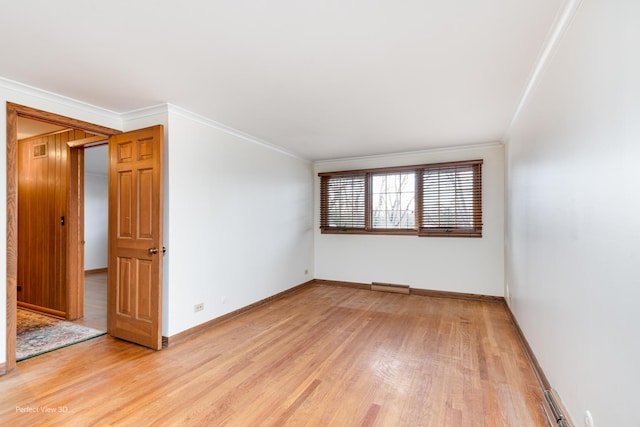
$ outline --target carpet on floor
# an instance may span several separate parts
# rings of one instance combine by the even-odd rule
[[[28,310],[17,308],[16,360],[20,361],[90,339],[106,334],[106,332],[70,322],[62,320]]]

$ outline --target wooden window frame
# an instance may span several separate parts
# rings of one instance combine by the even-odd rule
[[[409,235],[425,237],[482,237],[482,159],[474,160],[436,163],[406,166],[364,169],[318,173],[320,180],[320,228],[322,234],[357,234],[380,235]],[[423,203],[423,174],[425,170],[448,169],[454,169],[460,167],[472,167],[473,173],[473,223],[472,227],[425,227],[423,223],[424,208]],[[372,223],[372,201],[371,180],[373,175],[380,174],[415,172],[415,228],[373,228]],[[333,177],[353,176],[365,174],[365,200],[364,227],[353,228],[349,227],[331,227],[327,223],[329,217],[328,194],[328,182]]]

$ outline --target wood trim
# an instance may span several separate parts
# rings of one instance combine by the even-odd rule
[[[526,356],[543,390],[550,390],[551,386],[549,381],[544,372],[527,340],[518,322],[506,301],[505,300],[504,307],[510,317],[523,348]]]
[[[24,117],[46,122],[66,127],[82,130],[86,132],[103,135],[108,137],[122,132],[118,130],[95,124],[60,115],[13,103],[7,101],[7,108],[14,108],[20,117]]]
[[[6,368],[6,363],[2,362],[4,363],[0,363],[0,377],[8,372]]]
[[[32,311],[37,312],[56,317],[62,319],[66,319],[66,313],[63,311],[57,310],[28,303],[24,302],[18,301],[16,306]]]
[[[5,373],[12,371],[16,366],[16,346],[17,292],[17,261],[18,235],[17,231],[18,181],[17,148],[18,150],[17,127],[18,109],[16,105],[7,103],[7,144],[6,148],[7,152],[7,175],[6,240],[6,324],[6,352]]]
[[[66,241],[67,259],[67,285],[66,294],[67,320],[74,320],[84,317],[84,196],[84,150],[75,148],[68,148],[68,155],[67,178],[69,184],[67,206],[67,237]]]
[[[410,288],[410,294],[414,295],[434,297],[445,298],[450,298],[479,301],[503,303],[505,297],[465,293],[424,289],[414,288]],[[352,282],[339,281],[320,279],[315,279],[313,284],[318,284],[332,286],[348,287],[367,290],[371,290],[371,284]]]
[[[472,229],[383,229],[361,228],[334,228],[325,226],[321,228],[321,234],[343,234],[376,235],[399,235],[425,237],[458,237],[481,238],[483,233],[480,231],[469,231]]]
[[[382,229],[360,228],[342,228],[323,226],[321,229],[321,234],[349,234],[372,235],[395,235],[418,236],[418,229]],[[365,209],[365,216],[370,218],[370,209]]]
[[[18,179],[17,150],[18,145],[17,132],[17,121],[19,116],[47,122],[66,127],[70,127],[92,133],[108,136],[119,134],[121,131],[71,118],[20,105],[14,103],[6,102],[6,113],[7,139],[6,143],[7,157],[7,194],[6,229],[7,233],[6,250],[6,349],[5,373],[12,371],[16,366],[16,319],[17,295],[17,251],[18,243],[17,239]]]
[[[105,268],[101,268],[95,269],[85,270],[84,273],[86,275],[97,274],[102,273],[106,273],[108,272],[108,268],[106,266]]]
[[[319,172],[318,177],[327,176],[336,176],[356,174],[369,173],[403,172],[404,171],[414,171],[418,169],[441,168],[443,167],[468,165],[483,164],[483,159],[478,159],[474,160],[462,161],[445,162],[424,164],[403,166],[390,167],[370,168],[354,170],[337,171],[327,172]]]
[[[193,335],[210,328],[221,324],[236,317],[254,310],[259,307],[298,292],[314,284],[315,280],[313,279],[276,294],[258,301],[254,303],[238,309],[224,315],[195,326],[172,336],[168,337],[162,337],[163,348],[170,346],[185,340]]]
[[[100,142],[104,142],[105,144],[108,142],[108,138],[103,136],[97,135],[99,136],[94,136],[81,139],[67,142],[67,145],[72,148],[79,147]]]
[[[479,294],[465,293],[446,291],[411,288],[411,294],[415,295],[424,296],[444,298],[450,298],[467,300],[500,303],[504,303],[504,297]]]

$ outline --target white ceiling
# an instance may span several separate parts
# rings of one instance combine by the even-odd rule
[[[40,121],[22,117],[18,117],[17,135],[17,139],[20,140],[25,138],[59,131],[65,128],[64,127],[45,122]]]
[[[501,140],[515,112],[563,0],[339,0],[312,1],[296,0],[219,0],[201,1],[115,0],[100,2],[81,0],[2,2],[0,17],[0,76],[118,112],[123,112],[169,102],[314,160],[390,153]]]

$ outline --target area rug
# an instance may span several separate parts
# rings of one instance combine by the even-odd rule
[[[105,334],[106,332],[84,326],[37,313],[31,311],[18,308],[17,313],[16,360],[19,361],[100,336]]]

